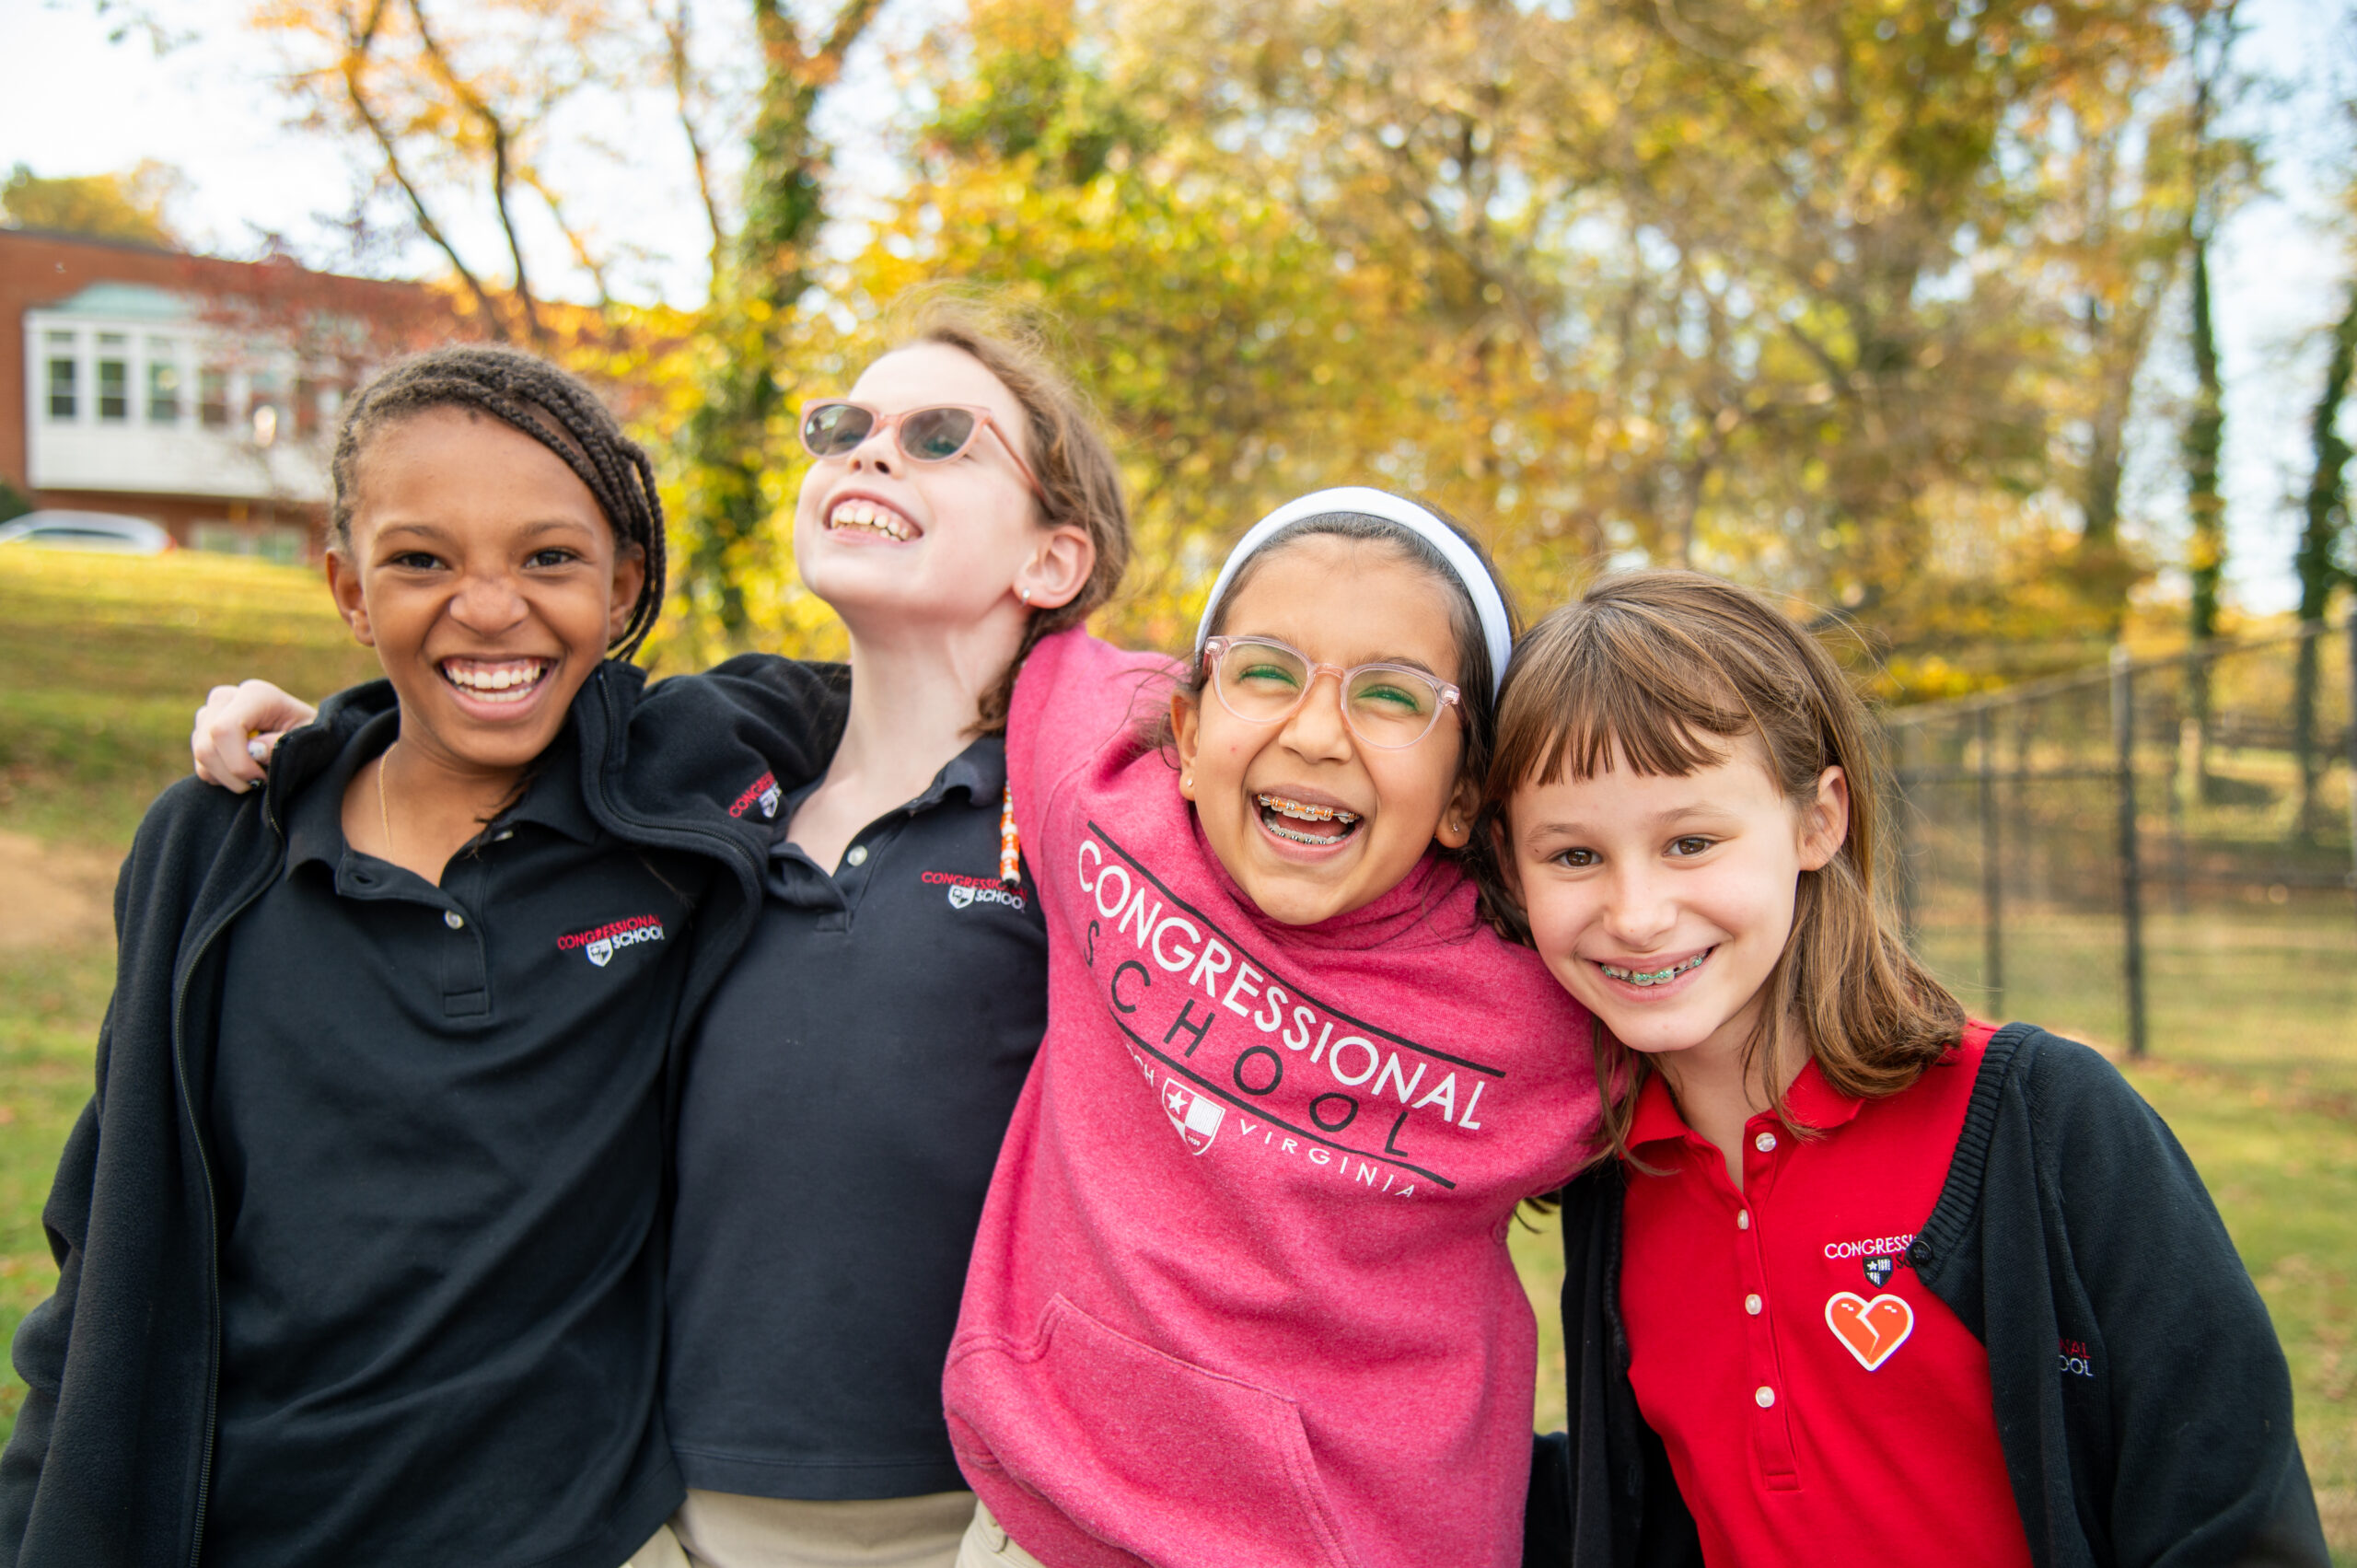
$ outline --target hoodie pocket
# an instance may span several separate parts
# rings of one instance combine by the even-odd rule
[[[1183,1361],[1102,1324],[1059,1295],[1051,1299],[1028,1343],[992,1334],[970,1337],[953,1351],[946,1388],[950,1423],[962,1461],[1003,1473],[1091,1536],[1163,1568],[1225,1568],[1248,1562],[1259,1568],[1354,1568],[1318,1479],[1299,1412],[1292,1399]]]

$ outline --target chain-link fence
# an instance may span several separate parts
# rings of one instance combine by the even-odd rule
[[[1898,710],[1887,720],[1896,803],[1887,870],[1917,950],[1980,1016],[2028,1019],[2092,1042],[2272,1075],[2336,1098],[2357,1094],[2357,727],[2351,721],[2357,616],[2345,627],[2204,648],[2168,659],[2133,660],[1963,701]]]

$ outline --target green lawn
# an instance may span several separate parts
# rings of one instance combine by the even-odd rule
[[[0,828],[51,841],[122,848],[153,795],[185,772],[191,716],[209,684],[250,675],[269,679],[309,697],[376,675],[375,656],[355,644],[334,613],[321,577],[314,571],[184,552],[151,558],[79,554],[18,547],[0,552]]]
[[[2168,1119],[2202,1170],[2276,1319],[2293,1369],[2301,1436],[2337,1553],[2357,1561],[2357,929],[2344,900],[2333,905],[2257,908],[2154,918],[2154,1063],[2131,1069],[2131,1079]],[[104,899],[103,860],[125,847],[148,798],[185,771],[188,716],[208,682],[254,673],[316,695],[374,673],[373,658],[350,642],[314,573],[185,554],[134,560],[0,551],[0,831],[75,849],[82,894]],[[101,936],[58,941],[0,918],[0,1334],[50,1292],[55,1277],[38,1220],[60,1145],[89,1092],[92,1048],[111,981],[111,953]],[[2120,1039],[2116,968],[2107,963],[2100,921],[2018,909],[2004,1009],[2102,1044]],[[1538,1423],[1562,1424],[1562,1342],[1555,1307],[1562,1253],[1551,1217],[1514,1237],[1542,1331]],[[1932,959],[1961,985],[1978,979],[1971,937],[1926,929]],[[12,1423],[21,1387],[0,1376],[0,1432]]]
[[[2148,1049],[2156,1060],[2210,1064],[2357,1115],[2357,918],[2347,892],[2304,892],[2282,904],[2216,897],[2182,913],[2162,908],[2145,915]],[[1981,983],[1980,934],[1967,921],[1924,923],[1919,934],[1925,957],[1973,1010],[1997,1019],[2028,1018],[2072,1038],[2107,1044],[2125,1041],[2127,1031],[2118,918],[2049,907],[2009,910],[2003,1005],[1992,1006]]]

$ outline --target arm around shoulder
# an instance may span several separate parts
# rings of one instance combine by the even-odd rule
[[[737,656],[702,674],[670,677],[646,688],[631,720],[631,750],[634,756],[676,754],[693,757],[709,751],[714,741],[734,741],[759,754],[777,782],[791,790],[823,774],[841,738],[848,705],[849,675],[846,667],[753,654]]]
[[[1008,770],[1019,818],[1026,817],[1038,799],[1111,744],[1132,741],[1142,747],[1167,708],[1179,666],[1167,656],[1120,649],[1074,627],[1045,638],[1029,653],[1017,680],[1007,726]]]

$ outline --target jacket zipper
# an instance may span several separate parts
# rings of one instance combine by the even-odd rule
[[[203,1445],[189,1558],[190,1568],[199,1568],[217,1436],[217,1406],[221,1325],[216,1196],[207,1144],[186,1074],[183,1020],[188,985],[213,944],[268,886],[269,877],[260,879],[208,926],[191,951],[175,984],[171,1027],[175,1077],[194,1142],[203,1185],[206,1214],[207,1305],[210,1326]],[[263,819],[275,836],[279,830],[266,797],[262,804]]]

